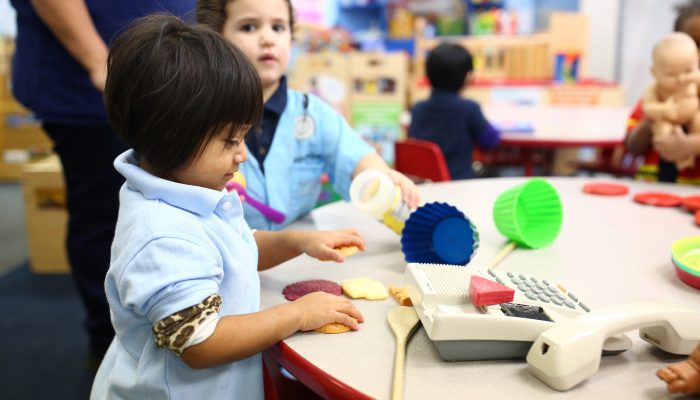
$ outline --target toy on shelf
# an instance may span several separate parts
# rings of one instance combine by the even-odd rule
[[[655,46],[653,52],[653,65],[651,70],[655,81],[645,92],[642,107],[646,117],[652,120],[652,131],[655,137],[663,137],[671,134],[677,126],[687,125],[690,133],[700,132],[700,104],[697,86],[700,82],[700,73],[698,52],[694,41],[688,34],[676,32],[662,38]],[[676,166],[680,170],[694,166],[694,157],[690,156],[676,161]]]
[[[543,179],[536,178],[508,190],[499,195],[493,207],[493,218],[496,226],[500,233],[507,237],[510,241],[494,258],[487,268],[493,268],[504,258],[517,247],[534,248],[544,247],[552,243],[557,236],[561,228],[563,213],[560,198],[553,186]]]
[[[673,393],[683,393],[689,395],[700,395],[700,345],[698,345],[689,356],[688,360],[665,367],[657,371],[657,376],[668,384],[668,390]]]
[[[329,28],[321,27],[305,24],[300,24],[295,40],[296,45],[302,54],[321,53],[346,53],[351,51],[356,47],[351,33],[344,29],[340,28]]]
[[[229,191],[235,190],[238,194],[242,201],[246,202],[259,211],[267,218],[271,221],[277,223],[282,223],[285,219],[285,215],[269,206],[256,200],[248,195],[245,189],[245,179],[241,173],[237,172],[234,176],[234,178],[226,184],[226,189]]]
[[[555,55],[554,76],[554,81],[562,83],[572,83],[577,81],[579,76],[579,65],[581,57],[580,53],[559,53]]]

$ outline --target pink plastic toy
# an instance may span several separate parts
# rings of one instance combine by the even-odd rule
[[[470,297],[473,304],[480,307],[503,303],[512,301],[514,297],[514,289],[508,287],[499,283],[474,275],[471,279],[469,290]]]
[[[267,218],[271,221],[277,223],[282,223],[285,219],[285,215],[282,213],[272,208],[267,205],[260,202],[247,195],[245,188],[240,184],[234,181],[229,181],[226,185],[226,189],[229,191],[235,190],[238,193],[241,200],[246,202],[258,210]]]

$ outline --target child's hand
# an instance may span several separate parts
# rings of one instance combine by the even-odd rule
[[[389,168],[386,172],[393,182],[401,188],[402,192],[402,200],[407,203],[410,208],[415,208],[419,206],[420,202],[420,195],[417,187],[414,182],[407,177],[401,173],[397,171]]]
[[[309,231],[299,232],[300,236],[298,240],[299,251],[322,261],[330,261],[343,262],[346,256],[336,248],[342,247],[355,246],[364,252],[365,248],[364,240],[355,229],[339,231],[319,231],[313,232]]]
[[[661,158],[669,162],[674,162],[689,157],[690,155],[686,141],[686,136],[680,127],[676,125],[671,132],[671,134],[661,137],[655,137],[652,142],[655,150],[658,152]]]
[[[292,305],[299,308],[301,318],[299,330],[304,331],[313,330],[330,323],[341,323],[355,330],[359,330],[359,322],[363,322],[364,318],[357,308],[346,298],[324,292],[313,292],[302,297],[294,301]]]

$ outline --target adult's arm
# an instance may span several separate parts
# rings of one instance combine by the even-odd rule
[[[106,63],[108,50],[107,46],[98,33],[84,0],[31,0],[31,3],[39,17],[69,52],[87,71],[93,84],[98,90],[103,91],[106,77]]]

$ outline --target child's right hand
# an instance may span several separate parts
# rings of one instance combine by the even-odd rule
[[[364,318],[357,308],[346,298],[324,292],[313,292],[295,300],[292,304],[300,310],[300,321],[299,330],[306,331],[317,329],[323,326],[334,322],[343,324],[354,330],[359,330],[359,322],[363,322]]]

